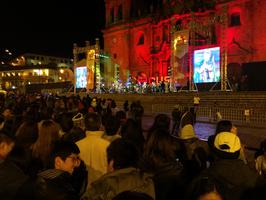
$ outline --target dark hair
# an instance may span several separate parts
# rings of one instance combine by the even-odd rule
[[[100,129],[101,125],[101,117],[96,113],[89,113],[87,115],[86,114],[84,119],[86,130],[91,131],[98,131]]]
[[[74,124],[72,120],[72,116],[73,118],[72,114],[68,113],[64,113],[60,115],[59,118],[59,123],[61,127],[63,132],[67,133],[68,132],[73,128]]]
[[[196,200],[201,196],[212,192],[216,192],[218,194],[222,197],[220,192],[217,189],[217,187],[215,182],[211,177],[207,177],[201,177],[194,180],[193,183],[189,189],[187,193],[187,199],[192,200]]]
[[[123,111],[121,110],[117,112],[116,112],[115,116],[121,123],[121,120],[123,120],[127,118],[126,115],[127,114]]]
[[[113,168],[116,169],[121,169],[129,167],[137,167],[139,159],[139,155],[138,151],[135,146],[130,142],[124,139],[120,138],[119,138],[110,143],[110,144],[107,149],[107,156],[108,164],[112,159],[114,162]]]
[[[148,170],[149,171],[155,171],[159,168],[166,163],[172,162],[176,160],[177,156],[176,155],[177,147],[174,142],[172,137],[170,136],[169,132],[163,129],[156,129],[151,133],[149,138],[147,139],[143,155],[144,161],[143,165],[144,169]]]
[[[231,121],[227,120],[222,120],[218,122],[216,126],[216,128],[215,135],[221,132],[230,132],[232,128],[232,126],[233,126]]]
[[[3,143],[4,142],[9,144],[13,142],[14,142],[14,138],[13,138],[8,135],[7,135],[1,131],[0,134],[0,143]]]
[[[105,126],[105,130],[107,135],[112,136],[116,134],[120,126],[120,123],[115,116],[108,116],[106,119]]]
[[[153,124],[149,130],[148,138],[151,133],[152,132],[158,129],[163,130],[169,131],[170,127],[170,121],[171,121],[169,116],[165,114],[158,114],[155,118]]]
[[[38,126],[36,122],[34,121],[24,121],[19,127],[16,133],[16,140],[17,144],[18,144],[26,148],[30,148],[30,146],[36,142],[38,138]]]
[[[153,200],[153,198],[147,194],[142,192],[132,191],[125,191],[123,192],[122,192],[115,196],[112,200]]]
[[[181,116],[180,125],[182,129],[185,125],[191,124],[192,126],[194,123],[194,121],[192,113],[189,111],[184,111]]]
[[[51,153],[51,162],[50,160],[51,165],[50,167],[54,168],[54,162],[56,157],[60,157],[61,159],[65,161],[65,159],[73,153],[75,154],[79,154],[80,152],[80,151],[77,145],[73,142],[67,141],[63,141],[62,140],[55,142],[55,143],[54,147]]]
[[[128,119],[125,124],[121,127],[121,134],[122,138],[123,138],[127,140],[132,142],[138,149],[141,154],[143,152],[143,150],[145,139],[143,135],[142,130],[138,123],[134,120],[132,119]]]
[[[86,137],[85,131],[81,128],[76,126],[74,127],[67,133],[66,133],[62,136],[63,140],[72,142],[76,142]]]

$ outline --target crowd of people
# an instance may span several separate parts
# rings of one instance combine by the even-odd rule
[[[181,106],[176,106],[170,116],[165,114],[157,115],[148,131],[143,131],[142,118],[144,114],[144,109],[140,101],[129,102],[125,101],[123,108],[118,108],[115,101],[111,99],[103,99],[87,96],[82,99],[78,96],[62,97],[47,95],[11,95],[0,98],[0,195],[1,199],[16,199],[91,200],[153,200],[179,199],[190,200],[240,200],[265,198],[266,176],[266,140],[262,142],[259,150],[255,155],[256,162],[253,169],[247,163],[243,144],[237,134],[237,129],[229,120],[218,120],[215,133],[209,137],[208,141],[202,141],[194,132],[195,116],[189,109]]]

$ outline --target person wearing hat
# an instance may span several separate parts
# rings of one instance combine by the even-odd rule
[[[200,176],[204,176],[213,178],[217,184],[217,187],[224,197],[228,200],[235,200],[239,199],[245,190],[251,188],[255,187],[259,182],[259,178],[255,171],[251,170],[239,157],[241,146],[240,139],[236,134],[229,132],[221,132],[216,135],[214,142],[214,148],[212,149],[217,157],[217,159],[212,163],[208,169],[202,172]]]
[[[199,139],[195,133],[193,125],[193,115],[188,111],[183,114],[183,115],[180,122],[180,129],[178,137],[181,147],[181,155],[180,160],[183,164],[188,170],[190,175],[192,179],[193,178],[198,175],[201,171],[207,168],[209,156],[210,156],[210,151],[208,145],[205,141]]]

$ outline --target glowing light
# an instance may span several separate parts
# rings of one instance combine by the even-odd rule
[[[60,69],[60,73],[64,73],[64,69]]]

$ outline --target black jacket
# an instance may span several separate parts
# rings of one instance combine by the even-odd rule
[[[37,183],[36,199],[41,200],[75,200],[79,199],[79,198],[78,191],[77,193],[71,183],[71,176],[69,173],[59,170],[54,169],[50,169],[45,171],[38,174]]]
[[[183,199],[184,195],[184,189],[186,188],[188,179],[185,171],[183,168],[182,164],[178,162],[174,162],[176,163],[169,163],[165,165],[160,167],[160,169],[157,169],[155,173],[154,174],[153,178],[155,189],[156,196],[156,200],[160,200]]]
[[[21,186],[25,183],[28,178],[23,172],[21,169],[20,169],[14,164],[12,162],[0,160],[0,199],[3,200],[9,200],[14,199],[17,192]]]

